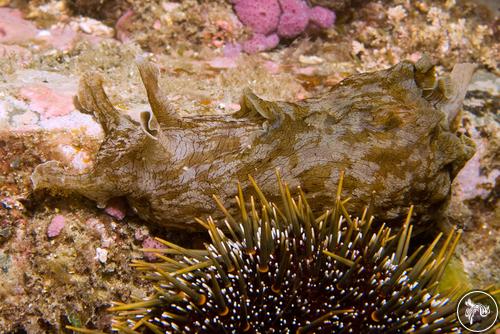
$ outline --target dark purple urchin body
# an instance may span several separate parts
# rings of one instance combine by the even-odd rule
[[[226,216],[226,233],[218,228],[213,220],[199,221],[209,232],[213,242],[203,250],[186,249],[162,240],[168,249],[155,251],[164,262],[152,263],[138,261],[134,265],[150,274],[150,278],[156,281],[156,293],[146,300],[128,304],[121,304],[111,309],[117,313],[113,326],[117,330],[130,333],[152,332],[157,333],[308,333],[397,333],[460,332],[455,319],[453,296],[440,296],[435,290],[459,238],[460,232],[451,233],[436,252],[439,235],[430,246],[419,248],[408,255],[412,227],[409,223],[412,208],[403,227],[394,235],[386,225],[375,229],[367,211],[360,219],[349,216],[340,197],[341,179],[335,207],[318,217],[314,216],[302,192],[296,200],[292,199],[288,187],[279,181],[282,198],[281,207],[269,202],[252,179],[259,204],[252,198],[247,202],[240,188],[237,200],[242,217],[234,217],[215,199]]]

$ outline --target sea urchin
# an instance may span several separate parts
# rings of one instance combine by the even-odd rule
[[[212,241],[204,250],[187,249],[158,238],[168,249],[154,250],[162,261],[154,263],[138,261],[133,264],[155,281],[155,294],[148,299],[127,304],[118,304],[111,309],[116,315],[113,322],[113,329],[127,333],[309,333],[420,333],[460,331],[454,316],[455,306],[452,296],[442,296],[435,290],[462,232],[451,232],[436,250],[441,234],[428,246],[421,246],[409,254],[409,245],[413,227],[409,223],[412,212],[412,207],[404,224],[397,233],[391,233],[391,229],[384,225],[374,228],[367,208],[361,218],[352,218],[344,207],[347,201],[340,198],[343,177],[341,173],[335,206],[320,216],[315,217],[301,190],[296,199],[292,198],[289,188],[277,177],[281,195],[280,205],[268,201],[250,177],[256,196],[246,199],[240,186],[236,201],[239,207],[238,217],[228,212],[215,195],[216,202],[225,215],[226,232],[219,228],[211,218],[197,221],[207,229]]]

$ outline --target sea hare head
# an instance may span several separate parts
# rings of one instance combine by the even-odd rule
[[[428,220],[448,198],[452,180],[474,152],[474,144],[468,137],[455,135],[453,127],[475,67],[473,64],[457,64],[450,75],[439,77],[427,56],[415,63],[404,61],[386,70],[356,75],[346,79],[330,89],[329,93],[295,104],[270,102],[262,100],[250,93],[245,94],[244,105],[246,112],[256,111],[268,119],[280,119],[282,129],[292,128],[294,133],[287,135],[287,145],[292,146],[297,158],[290,159],[290,173],[298,178],[297,185],[317,200],[311,204],[315,209],[330,201],[328,192],[335,188],[339,172],[346,170],[346,194],[352,197],[349,205],[359,213],[363,206],[372,202],[378,215],[389,220],[401,217],[409,204],[415,204],[417,213],[422,220]]]
[[[340,172],[345,171],[344,195],[352,199],[345,205],[354,212],[360,213],[368,203],[372,203],[372,213],[383,219],[395,219],[405,215],[410,204],[415,205],[415,211],[424,221],[431,218],[436,209],[448,199],[452,179],[473,153],[473,144],[465,137],[456,135],[452,126],[457,116],[474,68],[471,64],[457,64],[449,76],[438,77],[431,62],[425,57],[415,63],[404,61],[386,70],[352,76],[336,85],[323,95],[297,103],[265,101],[247,89],[243,92],[241,112],[231,115],[179,117],[172,109],[158,85],[158,70],[146,61],[139,61],[140,74],[146,89],[151,111],[143,113],[138,121],[119,113],[108,100],[99,79],[89,75],[83,77],[78,98],[82,109],[93,113],[104,128],[105,139],[99,150],[93,170],[85,174],[69,174],[55,162],[48,162],[37,167],[32,177],[35,188],[78,193],[101,203],[117,196],[125,196],[132,207],[143,219],[171,226],[185,226],[192,216],[211,214],[215,211],[211,196],[217,192],[226,203],[236,195],[229,184],[240,180],[243,190],[249,186],[247,175],[253,175],[265,194],[272,198],[279,192],[271,178],[277,168],[293,187],[300,186],[311,201],[312,210],[319,211],[333,203]],[[234,199],[232,209],[238,207]]]

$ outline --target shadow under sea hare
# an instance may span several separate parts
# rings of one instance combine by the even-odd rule
[[[123,195],[141,218],[168,227],[189,228],[192,217],[217,212],[211,196],[217,193],[224,203],[231,203],[230,211],[236,209],[234,182],[240,181],[244,191],[249,191],[248,175],[253,175],[265,195],[272,200],[280,193],[272,179],[276,168],[292,187],[300,186],[309,200],[313,211],[318,212],[334,203],[339,172],[346,171],[342,196],[351,198],[346,204],[351,213],[360,213],[365,205],[372,202],[373,214],[386,221],[404,217],[412,203],[421,222],[429,221],[449,197],[451,181],[474,152],[473,144],[467,137],[455,135],[453,128],[475,66],[471,64],[457,64],[450,74],[439,78],[431,61],[425,57],[415,63],[404,61],[386,70],[355,75],[340,82],[323,95],[295,103],[263,100],[248,90],[243,91],[241,111],[230,115],[180,117],[169,105],[158,85],[158,69],[144,60],[137,62],[152,111],[141,113],[140,123],[119,112],[109,101],[102,87],[102,79],[94,74],[82,76],[78,97],[81,109],[93,113],[103,127],[105,138],[97,154],[95,164],[90,172],[82,174],[69,174],[58,161],[50,161],[37,166],[32,176],[34,189],[48,189],[57,193],[77,193],[96,201],[101,207],[111,198]]]

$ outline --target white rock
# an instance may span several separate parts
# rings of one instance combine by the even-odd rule
[[[299,58],[299,62],[301,62],[303,64],[312,65],[316,65],[320,64],[324,62],[324,59],[320,57],[316,56],[310,56],[300,55]]]
[[[85,33],[103,37],[112,37],[114,34],[114,29],[105,25],[101,22],[97,20],[91,18],[85,17],[81,17],[78,24],[79,29]]]
[[[392,7],[387,10],[387,14],[388,14],[390,20],[397,23],[404,19],[407,15],[407,13],[403,6],[399,5],[398,6]]]
[[[104,264],[107,262],[107,258],[108,252],[106,249],[103,249],[98,247],[97,249],[96,247],[96,255],[95,259]]]

